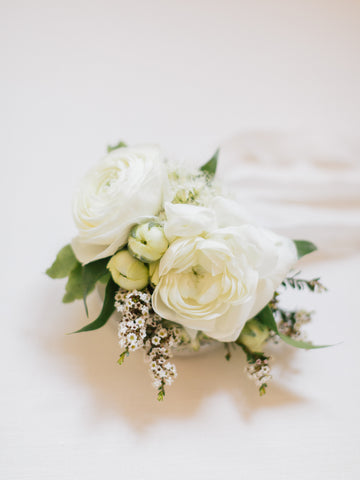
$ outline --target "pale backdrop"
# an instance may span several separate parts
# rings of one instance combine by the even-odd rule
[[[360,29],[360,2],[353,0],[152,1],[0,0],[0,62],[1,253],[1,314],[0,477],[6,479],[190,479],[351,480],[359,478],[359,307],[359,225]],[[103,154],[106,145],[122,139],[130,143],[156,141],[171,156],[199,164],[207,160],[219,144],[223,147],[218,171],[245,201],[254,205],[254,215],[276,229],[316,239],[322,250],[301,268],[306,276],[321,274],[330,291],[325,296],[288,297],[288,304],[303,304],[319,311],[309,333],[316,342],[343,343],[325,351],[303,352],[284,347],[277,354],[273,381],[265,398],[259,398],[254,385],[243,375],[244,361],[240,353],[226,364],[222,350],[197,358],[178,360],[179,377],[162,405],[157,403],[140,353],[121,368],[115,364],[120,350],[110,324],[98,332],[75,336],[64,335],[87,322],[81,304],[61,305],[64,282],[51,281],[43,273],[58,251],[74,234],[69,201],[78,179]],[[91,313],[95,314],[100,306],[95,295],[90,302]]]

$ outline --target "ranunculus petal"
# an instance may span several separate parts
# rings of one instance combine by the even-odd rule
[[[126,244],[131,227],[137,223],[151,219],[161,209],[163,188],[165,177],[165,169],[162,155],[158,147],[150,145],[116,149],[100,161],[97,166],[88,173],[82,181],[74,199],[73,206],[74,219],[79,232],[73,243],[74,253],[83,264],[114,254],[118,249]]]
[[[194,237],[210,231],[216,228],[216,220],[214,211],[208,208],[186,204],[174,204],[166,202],[165,205],[166,220],[165,225],[165,234],[169,241],[171,241],[178,237]]]
[[[216,218],[217,222],[217,226],[220,228],[232,226],[240,226],[240,225],[253,223],[253,220],[247,211],[240,206],[237,202],[231,199],[221,196],[216,196],[210,204],[210,208],[214,211]]]

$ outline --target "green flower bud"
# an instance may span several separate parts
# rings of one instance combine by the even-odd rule
[[[133,257],[126,249],[124,249],[114,255],[110,260],[107,266],[111,273],[114,282],[126,290],[135,290],[133,289],[141,290],[147,286],[149,279],[148,267],[138,260]]]
[[[255,319],[250,319],[245,325],[239,337],[238,342],[242,344],[246,347],[253,352],[262,352],[262,348],[263,344],[269,335],[269,329],[259,321]]]
[[[168,248],[168,243],[161,225],[153,222],[137,225],[131,230],[131,232],[128,241],[128,249],[134,257],[145,263],[150,263],[159,260]]]

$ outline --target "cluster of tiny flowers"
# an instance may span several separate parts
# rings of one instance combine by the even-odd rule
[[[179,328],[165,328],[160,325],[155,328],[151,337],[147,339],[145,346],[147,350],[146,360],[149,362],[149,367],[150,373],[153,379],[153,386],[161,391],[165,385],[171,385],[176,377],[177,373],[175,365],[170,360],[172,356],[172,348],[175,347],[181,343],[181,332]]]
[[[213,184],[209,183],[207,174],[197,172],[193,174],[186,172],[176,171],[176,170],[169,173],[170,187],[172,194],[172,203],[178,203],[198,205],[207,206],[217,193],[216,188]]]
[[[264,394],[267,386],[267,382],[271,379],[269,361],[272,358],[269,356],[264,356],[255,360],[257,361],[248,364],[245,370],[249,378],[255,381],[255,383],[259,388],[260,394]]]
[[[149,364],[149,368],[153,381],[153,386],[159,390],[159,394],[158,398],[162,399],[165,394],[164,386],[172,384],[177,375],[176,367],[170,360],[172,356],[172,349],[178,345],[183,341],[181,329],[176,327],[165,328],[161,323],[161,318],[152,310],[150,293],[135,290],[130,292],[120,289],[115,296],[115,306],[118,312],[122,313],[122,319],[119,323],[119,344],[124,350],[120,357],[119,363],[122,363],[126,355],[141,348],[145,349],[146,353],[145,359]]]
[[[144,347],[145,339],[147,335],[147,326],[154,326],[161,319],[152,312],[151,303],[151,295],[147,292],[135,291],[127,291],[120,289],[115,296],[115,307],[122,315],[122,319],[119,323],[118,333],[120,346],[128,352],[132,352]]]
[[[298,310],[300,311],[292,312],[280,321],[278,327],[279,332],[294,339],[299,340],[306,340],[306,335],[301,329],[303,325],[309,323],[311,320],[311,313],[304,310]]]

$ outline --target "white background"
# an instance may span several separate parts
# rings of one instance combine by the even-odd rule
[[[75,336],[64,335],[87,322],[81,304],[62,305],[63,281],[53,282],[43,274],[58,250],[75,234],[69,206],[73,190],[80,177],[102,155],[107,144],[123,139],[129,143],[156,141],[171,155],[202,164],[215,149],[244,130],[278,131],[304,129],[336,137],[357,137],[360,125],[360,2],[355,0],[323,1],[298,0],[206,1],[8,1],[0,0],[0,62],[1,253],[1,312],[0,477],[6,479],[184,478],[211,479],[225,478],[346,480],[359,478],[359,358],[357,353],[359,333],[359,256],[350,255],[304,264],[303,273],[309,276],[320,273],[331,291],[325,296],[303,296],[304,305],[318,310],[315,324],[308,329],[316,342],[344,342],[333,349],[303,352],[284,347],[277,352],[272,384],[265,398],[259,398],[255,388],[243,373],[244,359],[238,352],[229,364],[223,360],[223,351],[177,362],[179,377],[162,404],[157,404],[141,355],[135,355],[121,368],[115,364],[119,353],[116,337],[109,324],[98,332]],[[93,314],[100,308],[95,296],[89,303]]]

